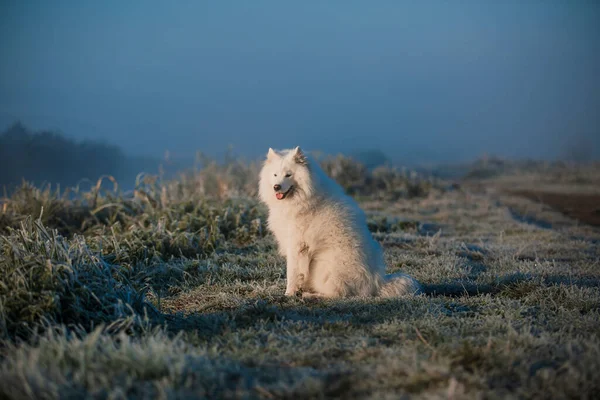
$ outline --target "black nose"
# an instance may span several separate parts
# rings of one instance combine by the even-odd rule
[[[273,187],[275,191],[279,191],[281,189],[281,185],[277,184],[276,183]]]

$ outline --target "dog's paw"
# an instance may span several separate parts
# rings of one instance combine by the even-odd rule
[[[302,298],[305,299],[322,299],[326,297],[322,295],[323,294],[312,292],[303,292],[302,294]]]

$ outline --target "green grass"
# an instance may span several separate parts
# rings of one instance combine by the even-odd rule
[[[595,398],[600,391],[600,232],[522,199],[500,195],[496,191],[465,188],[447,191],[438,183],[389,170],[370,173],[354,165],[349,176],[336,176],[358,198],[369,215],[369,228],[384,247],[389,273],[401,270],[414,276],[426,286],[424,295],[394,299],[305,300],[285,297],[285,265],[265,227],[266,210],[255,199],[256,164],[207,164],[204,169],[165,183],[153,177],[140,177],[133,193],[122,193],[105,180],[90,189],[58,193],[25,185],[0,205],[0,398],[101,398],[399,398]],[[561,221],[551,229],[532,222],[538,218]],[[332,176],[345,170],[331,163]],[[526,210],[528,218],[519,218],[514,210]]]

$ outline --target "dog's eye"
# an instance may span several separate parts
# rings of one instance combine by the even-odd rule
[[[277,174],[274,174],[275,177],[277,177]]]
[[[287,178],[291,177],[291,173],[288,173],[284,176]]]

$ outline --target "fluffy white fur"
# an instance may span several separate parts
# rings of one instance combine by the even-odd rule
[[[390,297],[418,293],[421,289],[419,283],[408,275],[402,274],[385,275],[385,266],[382,248],[373,238],[367,227],[366,216],[355,201],[308,156],[297,147],[291,150],[274,151],[270,148],[260,174],[259,196],[269,209],[268,226],[276,238],[280,253],[287,258],[287,282],[286,295],[294,295],[301,289],[303,296],[315,296],[331,298],[357,296],[377,296]]]

